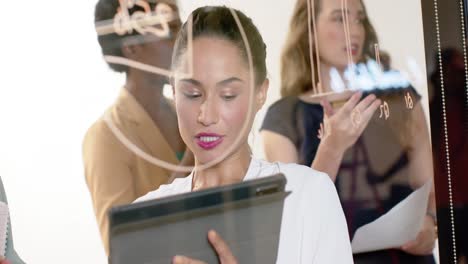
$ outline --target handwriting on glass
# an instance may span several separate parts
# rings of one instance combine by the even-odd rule
[[[405,101],[407,109],[411,109],[410,110],[414,108],[414,105],[413,100],[409,92],[407,92],[405,96]]]
[[[361,113],[358,109],[354,109],[351,113],[351,119],[353,126],[357,128],[361,124],[362,118]]]
[[[169,37],[170,34],[169,23],[174,17],[174,12],[168,4],[160,3],[156,5],[153,11],[152,11],[148,2],[141,0],[120,0],[120,5],[114,18],[114,24],[113,22],[114,31],[119,35],[131,34],[134,30],[143,35],[150,33],[162,38]],[[144,11],[136,11],[130,16],[128,10],[136,6],[141,7]],[[153,27],[158,24],[161,27]]]
[[[380,106],[380,114],[379,118],[385,117],[385,121],[386,120],[389,118],[390,114],[390,110],[388,105],[387,102],[383,101],[385,102],[381,105]]]
[[[377,63],[379,66],[379,68],[383,70],[380,58],[380,52],[379,45],[377,42],[375,45],[374,43],[375,54]]]

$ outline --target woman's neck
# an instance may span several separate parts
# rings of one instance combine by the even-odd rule
[[[241,182],[245,177],[251,162],[251,154],[249,145],[247,143],[234,153],[224,160],[212,167],[199,171],[195,170],[192,181],[192,190],[197,190],[231,184]],[[196,159],[195,164],[195,168],[199,167],[200,165]]]
[[[304,93],[304,95],[308,95],[318,93],[320,90],[320,93],[325,93],[332,92],[330,72],[332,68],[334,68],[327,64],[321,62],[320,67],[320,88],[317,86],[318,91],[315,91],[313,88],[308,91]],[[344,71],[340,69],[335,68],[336,69],[337,69],[340,76],[343,80],[344,72]]]

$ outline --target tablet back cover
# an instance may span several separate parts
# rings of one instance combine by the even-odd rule
[[[281,191],[270,194],[265,194],[247,199],[239,200],[177,213],[118,225],[111,229],[110,250],[111,248],[110,260],[111,264],[135,263],[151,264],[156,263],[171,263],[173,256],[178,255],[183,255],[210,263],[219,263],[217,258],[207,239],[207,234],[210,229],[216,230],[228,244],[234,255],[240,263],[275,263],[277,255],[281,222],[284,200],[288,193]]]

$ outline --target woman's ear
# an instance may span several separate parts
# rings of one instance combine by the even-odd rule
[[[263,106],[266,100],[269,86],[269,79],[266,78],[260,87],[256,88],[258,89],[256,93],[256,111],[259,111]]]

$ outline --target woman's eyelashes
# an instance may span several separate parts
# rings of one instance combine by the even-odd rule
[[[344,17],[341,15],[336,15],[332,17],[332,21],[342,23],[344,22]]]
[[[241,93],[242,95],[243,88],[242,86],[236,83],[234,83],[222,88],[219,92],[219,96],[225,101],[232,101],[236,99]]]
[[[221,94],[221,98],[226,101],[230,101],[234,100],[237,96],[237,94],[230,93],[228,94]]]
[[[197,91],[184,91],[183,93],[186,98],[191,99],[196,99],[201,97],[202,95],[202,93]]]
[[[366,19],[364,16],[361,16],[357,17],[352,20],[351,16],[349,19],[355,23],[356,24],[364,24],[364,23]],[[345,19],[344,19],[343,15],[339,14],[341,15],[336,15],[332,17],[332,21],[340,23],[343,24]]]
[[[201,87],[201,85],[195,85],[192,83],[184,82],[180,82],[177,88],[181,93],[184,97],[190,100],[197,100],[199,99],[204,100],[210,98],[215,99],[213,98],[218,98],[223,101],[232,101],[238,97],[242,92],[243,87],[232,83],[227,84],[223,84],[218,87]]]
[[[203,96],[203,93],[198,91],[183,91],[183,95],[187,98],[193,100],[200,98]],[[237,93],[220,93],[219,96],[222,100],[227,101],[231,101],[235,99],[238,95]]]
[[[191,100],[197,99],[203,96],[202,95],[201,93],[184,93],[184,96],[189,99],[193,99]],[[230,101],[234,100],[237,96],[236,94],[228,94],[224,95],[220,95],[221,98],[225,101]]]

